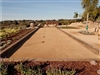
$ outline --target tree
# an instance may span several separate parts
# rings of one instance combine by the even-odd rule
[[[97,9],[98,13],[96,17],[97,17],[97,20],[100,20],[100,5]]]
[[[18,25],[19,24],[18,21],[14,20],[13,23],[14,25]]]
[[[78,13],[76,12],[74,12],[74,16],[73,17],[75,18],[75,22],[78,16]]]
[[[81,2],[83,8],[86,9],[90,4],[90,0],[82,0],[82,4]]]
[[[82,15],[81,13],[78,15],[81,19],[82,17]]]
[[[81,5],[82,3],[82,7],[84,10],[83,14],[83,18],[86,19],[86,16],[88,12],[89,14],[89,20],[96,21],[96,20],[98,16],[97,17],[98,13],[97,7],[98,8],[97,6],[99,1],[97,0],[82,0]]]

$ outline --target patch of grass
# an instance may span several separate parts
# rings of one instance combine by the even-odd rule
[[[21,61],[20,63],[13,67],[22,75],[32,75],[32,69],[29,68],[31,67],[25,67],[25,63],[24,65]],[[35,74],[34,73],[34,75],[35,75]]]
[[[65,27],[61,27],[59,28],[66,29],[80,29],[76,27],[67,26]]]
[[[2,62],[0,62],[0,75],[7,75],[7,71],[8,65]]]
[[[69,71],[65,70],[57,69],[51,68],[53,69],[46,70],[46,74],[49,75],[75,75],[76,71],[74,70]]]

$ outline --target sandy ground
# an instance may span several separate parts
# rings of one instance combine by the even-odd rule
[[[76,59],[98,59],[99,57],[99,56],[94,54],[80,44],[76,41],[71,38],[65,34],[61,32],[61,31],[54,27],[49,27],[51,28],[41,28],[28,40],[21,46],[23,47],[21,47],[9,58],[14,59],[49,59],[47,60],[52,59],[69,59],[67,58],[71,59],[69,58]]]
[[[98,32],[95,32],[95,35],[84,35],[79,33],[79,31],[86,31],[86,24],[80,23],[76,22],[78,23],[73,23],[67,26],[76,27],[80,29],[61,29],[64,31],[68,33],[69,33],[75,37],[77,37],[77,38],[82,40],[100,49],[100,40],[98,39],[99,37],[98,36]],[[88,31],[90,32],[94,32],[96,27],[97,29],[99,28],[97,28],[99,24],[97,23],[92,24],[94,23],[91,24],[90,22],[88,25]],[[66,25],[63,25],[64,28]]]
[[[100,48],[100,43],[99,42],[100,40],[98,40],[98,35],[84,35],[79,33],[79,31],[83,31],[81,30],[85,31],[85,28],[80,28],[82,29],[61,29],[64,31],[71,34],[72,35],[90,44],[98,48]],[[89,29],[92,31],[93,31],[93,29]]]

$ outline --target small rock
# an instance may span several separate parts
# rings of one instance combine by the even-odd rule
[[[91,59],[90,64],[95,65],[97,65],[97,62],[94,60],[92,60]]]
[[[97,70],[97,73],[100,74],[100,70]]]

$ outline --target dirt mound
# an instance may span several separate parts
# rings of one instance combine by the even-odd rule
[[[85,28],[87,24],[85,23],[87,22],[78,22],[76,23],[72,23],[68,26],[78,27],[83,28]],[[98,27],[98,23],[94,22],[94,23],[90,21],[89,20],[88,26],[89,28],[93,28]]]

